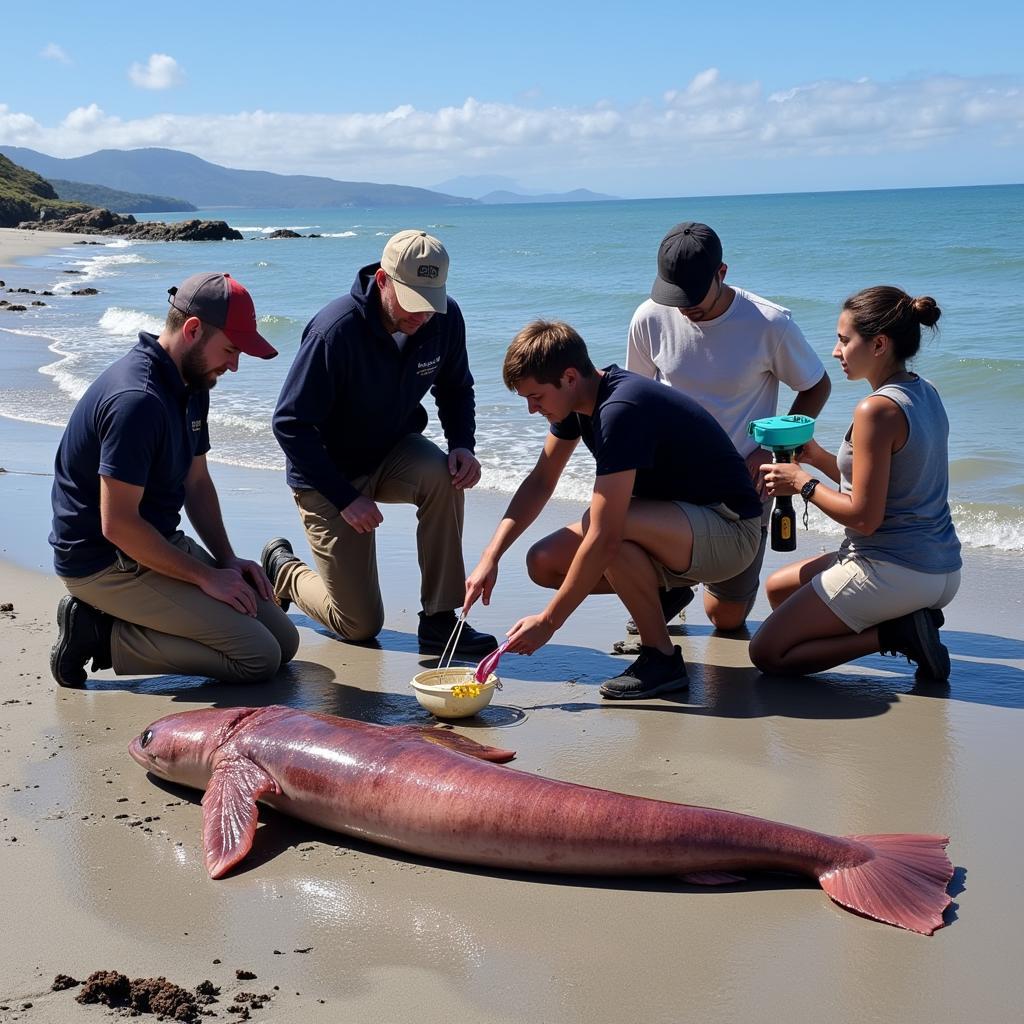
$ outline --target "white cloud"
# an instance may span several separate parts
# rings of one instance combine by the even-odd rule
[[[461,174],[501,173],[549,188],[587,187],[621,193],[680,194],[679,190],[720,191],[748,179],[748,191],[764,187],[869,187],[885,184],[884,169],[891,161],[916,162],[922,181],[933,182],[950,147],[970,156],[977,181],[989,173],[986,153],[1019,153],[1024,146],[1024,90],[1020,79],[938,76],[893,82],[836,80],[802,83],[767,95],[759,83],[726,80],[712,67],[660,98],[626,106],[605,100],[581,107],[541,107],[467,99],[459,105],[424,111],[406,103],[384,112],[291,113],[260,110],[206,115],[163,114],[129,120],[109,115],[94,104],[73,109],[59,125],[43,128],[31,116],[0,109],[0,142],[29,145],[56,156],[75,156],[102,148],[165,147],[184,150],[226,166],[420,185]],[[881,156],[867,170],[865,156]]]
[[[184,80],[184,73],[176,59],[166,54],[154,53],[149,58],[146,64],[133,63],[129,70],[129,76],[134,84],[141,88],[152,90],[164,90],[181,84]]]
[[[44,133],[42,126],[30,115],[10,111],[6,104],[0,104],[0,144],[15,145],[28,145],[32,143],[42,144]]]
[[[66,64],[72,63],[70,56],[67,53],[60,45],[50,41],[40,52],[40,57]]]

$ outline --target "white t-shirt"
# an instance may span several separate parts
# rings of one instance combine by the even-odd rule
[[[690,396],[715,417],[744,458],[758,447],[746,431],[751,420],[776,415],[780,381],[797,393],[815,386],[825,373],[822,363],[792,319],[790,311],[755,294],[736,288],[732,304],[715,320],[693,323],[677,309],[647,300],[635,311],[629,330],[625,368],[671,386]]]

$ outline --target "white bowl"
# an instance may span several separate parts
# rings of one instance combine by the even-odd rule
[[[458,697],[452,693],[453,686],[475,684],[473,667],[449,667],[444,669],[436,668],[422,672],[413,677],[410,684],[420,705],[439,718],[459,718],[474,715],[489,704],[496,689],[501,687],[499,678],[492,673],[481,686],[477,696]]]

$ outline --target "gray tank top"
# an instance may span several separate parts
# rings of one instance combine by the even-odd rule
[[[866,536],[848,528],[842,550],[878,560],[891,562],[926,573],[948,573],[961,568],[960,544],[951,517],[948,502],[948,420],[939,395],[931,383],[917,376],[913,380],[884,385],[874,392],[895,402],[903,412],[908,424],[907,443],[892,458],[883,521],[875,532]],[[842,492],[850,493],[853,467],[853,447],[850,441],[852,425],[837,454]]]

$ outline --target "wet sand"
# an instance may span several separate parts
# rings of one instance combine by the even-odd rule
[[[930,939],[859,917],[836,906],[811,881],[772,875],[713,890],[675,882],[554,878],[473,870],[399,855],[264,812],[253,855],[227,880],[210,882],[202,864],[200,793],[154,782],[129,759],[125,747],[153,718],[188,707],[280,703],[382,723],[428,722],[407,684],[423,664],[413,637],[418,606],[411,514],[388,506],[378,542],[388,622],[377,647],[343,645],[293,610],[303,640],[297,659],[269,685],[237,688],[182,677],[127,679],[100,672],[83,692],[57,689],[46,668],[55,606],[64,589],[48,573],[49,463],[59,430],[0,419],[1,602],[13,602],[14,613],[0,613],[3,718],[0,724],[0,898],[7,926],[0,931],[0,1019],[76,1021],[100,1014],[48,986],[62,971],[80,979],[101,967],[193,986],[206,979],[223,986],[219,1020],[235,991],[278,992],[253,1019],[518,1022],[837,1021],[967,1021],[997,1024],[1018,1019],[1024,995],[1017,954],[1024,898],[1016,877],[1023,834],[1018,781],[1024,776],[1024,652],[1018,556],[968,550],[962,591],[947,613],[946,638],[955,666],[950,687],[917,687],[905,661],[875,656],[811,679],[764,680],[750,667],[743,639],[714,636],[702,611],[692,605],[680,638],[693,681],[684,697],[608,706],[596,686],[626,661],[606,652],[623,634],[623,611],[612,597],[591,598],[537,656],[502,659],[503,689],[482,716],[455,727],[476,740],[518,750],[518,770],[646,796],[725,808],[838,834],[911,831],[948,833],[955,873],[946,926]],[[280,474],[212,466],[236,549],[255,556],[266,537],[282,532],[300,540],[297,518]],[[528,542],[578,511],[560,504],[505,558],[493,606],[472,615],[473,623],[500,633],[546,598],[525,577],[521,560]],[[479,491],[468,496],[465,551],[472,564],[504,506],[505,496]],[[799,554],[814,553],[825,539],[800,532]],[[237,982],[235,969],[251,970],[257,980]],[[751,624],[767,613],[761,598]]]

